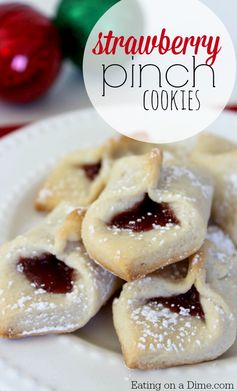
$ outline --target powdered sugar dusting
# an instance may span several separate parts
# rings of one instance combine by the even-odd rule
[[[168,352],[181,352],[185,350],[189,344],[199,345],[197,341],[199,341],[198,336],[201,331],[205,326],[205,323],[197,317],[192,317],[186,309],[181,308],[180,313],[171,312],[168,308],[163,307],[161,303],[151,302],[146,304],[137,306],[134,308],[130,307],[130,315],[132,320],[135,324],[139,331],[140,336],[137,343],[138,350],[144,350],[157,353],[161,350]],[[130,302],[134,307],[134,303]]]
[[[163,170],[163,174],[165,177],[165,184],[169,190],[169,187],[173,186],[175,181],[186,180],[187,180],[192,183],[189,184],[201,191],[203,196],[207,199],[211,197],[213,192],[213,188],[212,185],[209,180],[201,178],[198,174],[194,172],[190,169],[188,167],[176,165],[166,165]]]
[[[231,255],[235,254],[236,250],[235,246],[229,236],[217,226],[212,225],[208,227],[207,234],[207,239],[211,241],[219,248],[223,250],[226,254]]]

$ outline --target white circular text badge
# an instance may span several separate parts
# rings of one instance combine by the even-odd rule
[[[86,45],[83,64],[84,80],[89,97],[96,109],[106,122],[120,133],[138,140],[159,143],[166,143],[178,141],[188,138],[202,131],[215,120],[227,104],[234,85],[236,66],[235,54],[231,38],[224,25],[210,9],[197,0],[122,0],[109,9],[95,26],[90,35]]]

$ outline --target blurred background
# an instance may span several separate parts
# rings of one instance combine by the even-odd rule
[[[83,83],[83,79],[80,64],[86,36],[98,17],[117,1],[113,0],[28,0],[13,2],[0,0],[0,136],[19,125],[20,125],[57,114],[90,106],[89,101]],[[237,52],[237,29],[236,25],[237,5],[237,0],[202,0],[202,2],[211,8],[223,22],[231,35]],[[70,56],[73,60],[59,58],[61,54],[57,51],[58,39],[57,34],[60,30],[60,43],[63,39],[63,52]],[[237,105],[237,82],[229,103],[234,110]],[[15,3],[23,3],[34,7],[33,14],[26,8],[22,9]],[[22,22],[26,33],[26,38],[22,41],[20,34]],[[27,46],[30,46],[29,58],[21,54]],[[27,18],[33,19],[34,23],[29,23]],[[31,63],[31,68],[27,70],[28,62]],[[12,54],[17,54],[13,61]],[[80,55],[75,54],[75,48]],[[76,21],[79,28],[75,27]],[[46,17],[41,16],[42,12]],[[44,30],[44,35],[40,32]]]

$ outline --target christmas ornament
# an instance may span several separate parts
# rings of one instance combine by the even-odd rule
[[[55,79],[59,71],[61,63],[61,56],[60,41],[58,31],[49,19],[28,5],[13,4],[0,4],[0,98],[13,102],[23,103],[31,101],[39,97],[48,90]]]
[[[62,0],[59,6],[55,20],[56,24],[60,30],[61,34],[63,50],[64,55],[72,59],[77,65],[81,66],[85,45],[88,37],[92,29],[101,16],[113,5],[119,1],[117,0]]]

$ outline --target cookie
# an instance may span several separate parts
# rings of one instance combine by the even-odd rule
[[[205,240],[207,225],[210,214],[213,188],[208,178],[198,170],[181,165],[177,162],[167,163],[162,164],[162,154],[159,149],[154,149],[145,155],[122,158],[114,164],[107,186],[96,201],[88,208],[82,226],[82,237],[86,248],[91,257],[101,265],[123,279],[130,281],[152,272],[166,265],[182,260],[199,249]]]
[[[212,217],[213,221],[229,234],[236,246],[237,244],[237,145],[215,135],[204,133],[198,137],[199,138],[192,154],[192,159],[196,164],[205,169],[208,174],[212,177],[214,184],[214,196],[212,210]]]
[[[120,284],[118,279],[110,273],[102,268],[91,260],[86,252],[81,240],[80,228],[82,219],[84,215],[84,210],[78,209],[69,204],[64,203],[60,205],[38,226],[27,233],[3,245],[0,250],[1,267],[0,280],[0,336],[10,338],[16,338],[35,335],[71,332],[83,326],[94,316],[110,297]]]
[[[169,266],[159,271],[134,282],[126,283],[119,298],[114,300],[113,309],[114,324],[120,341],[126,365],[130,368],[150,369],[176,366],[186,364],[192,364],[215,359],[226,351],[235,342],[237,325],[237,305],[236,301],[237,289],[237,255],[232,242],[216,229],[208,235],[213,241],[205,242],[204,246],[195,254],[183,261]],[[222,242],[217,245],[216,241],[218,236],[222,238]]]

